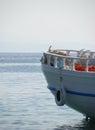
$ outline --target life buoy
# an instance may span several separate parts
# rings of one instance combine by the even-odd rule
[[[55,94],[55,101],[58,106],[63,106],[65,104],[65,100],[66,94],[64,88],[57,88]]]

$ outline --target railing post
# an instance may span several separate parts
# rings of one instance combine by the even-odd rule
[[[63,58],[63,67],[66,68],[65,66],[66,58]]]
[[[72,59],[73,61],[72,60],[73,64],[71,65],[73,65],[72,69],[75,70],[75,59]]]
[[[57,67],[57,57],[54,57],[54,67]]]
[[[86,72],[88,72],[88,58],[86,61]]]

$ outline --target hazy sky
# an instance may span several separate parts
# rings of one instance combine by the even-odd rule
[[[48,49],[49,45],[52,45],[52,48],[57,48],[80,49],[82,48],[95,50],[95,0],[0,0],[0,52],[18,52],[22,51],[25,52],[30,52],[43,51]]]

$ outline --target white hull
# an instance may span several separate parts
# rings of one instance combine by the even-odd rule
[[[53,50],[55,51],[50,50],[47,52],[43,53],[42,62],[41,60],[42,66],[42,70],[44,74],[48,85],[48,89],[50,89],[50,90],[55,97],[55,101],[57,105],[61,106],[65,104],[74,109],[82,113],[88,117],[95,118],[95,52],[88,51],[79,50],[81,51],[73,50]],[[71,55],[74,53],[76,55]]]
[[[89,117],[94,118],[95,118],[95,73],[80,72],[76,71],[69,70],[57,68],[51,67],[53,66],[49,66],[46,64],[42,64],[42,69],[48,84],[48,87],[50,90],[54,95],[55,96],[56,89],[60,87],[64,88],[66,93],[66,97],[65,104],[78,111]]]

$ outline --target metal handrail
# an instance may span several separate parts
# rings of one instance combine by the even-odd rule
[[[95,60],[95,58],[83,58],[79,57],[67,56],[57,54],[49,52],[44,52],[43,55],[46,56],[47,60],[47,64],[51,66],[51,61],[52,61],[53,63],[53,65],[52,66],[57,67],[56,62],[57,64],[59,58],[61,62],[62,62],[60,66],[61,67],[64,69],[69,69],[75,71],[77,71],[75,69],[75,65],[76,61],[84,61],[85,63],[85,69],[86,67],[85,71],[88,72],[88,67],[90,59],[91,60]],[[71,60],[70,65],[66,65],[66,61],[69,60]],[[73,50],[69,50],[70,51],[78,52],[79,51]],[[69,51],[67,50],[65,50],[65,51]],[[51,60],[54,59],[53,60],[55,61],[53,61]]]

